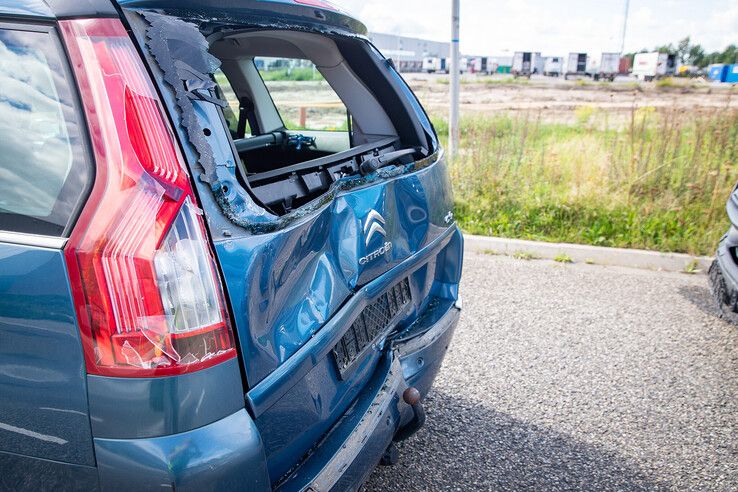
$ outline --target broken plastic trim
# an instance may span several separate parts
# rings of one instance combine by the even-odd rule
[[[148,25],[146,32],[146,47],[163,73],[163,79],[173,90],[180,118],[180,123],[198,156],[197,162],[202,171],[198,178],[209,185],[216,201],[227,219],[254,234],[268,233],[284,228],[292,223],[329,205],[339,193],[389,179],[427,167],[441,158],[439,151],[411,164],[383,168],[368,176],[350,176],[337,180],[324,194],[307,204],[281,217],[272,214],[254,200],[237,179],[235,165],[231,161],[220,163],[216,161],[213,150],[204,136],[204,128],[194,106],[195,101],[212,103],[218,111],[222,111],[222,102],[216,95],[212,76],[220,65],[220,61],[209,53],[209,44],[196,25],[180,18],[151,11],[130,11],[134,15],[141,15]],[[238,28],[251,27],[276,29],[307,30],[327,35],[348,35],[345,31],[338,32],[334,29],[312,29],[285,23],[276,23],[267,25],[247,26],[240,24]],[[367,40],[363,37],[351,33],[350,37]],[[211,21],[215,19],[202,19],[201,21]]]
[[[212,89],[215,85],[209,77],[220,65],[220,61],[208,53],[208,44],[194,25],[175,18],[150,12],[140,12],[149,24],[147,31],[147,46],[163,73],[165,82],[173,89],[181,116],[181,123],[187,132],[188,138],[199,154],[198,162],[205,172],[201,179],[210,184],[217,182],[216,167],[211,147],[205,139],[192,104],[193,95],[192,90]]]

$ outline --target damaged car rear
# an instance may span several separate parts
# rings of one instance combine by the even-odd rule
[[[69,284],[60,302],[75,314],[80,363],[76,376],[80,415],[88,417],[86,432],[69,427],[82,451],[63,459],[42,452],[2,448],[28,458],[15,472],[29,472],[43,460],[55,460],[59,484],[84,467],[86,482],[102,489],[153,490],[169,487],[184,490],[351,490],[360,487],[377,464],[398,459],[393,443],[411,436],[425,421],[422,402],[439,370],[460,315],[459,287],[464,242],[455,222],[444,154],[428,117],[395,68],[367,40],[365,26],[323,0],[149,1],[90,2],[67,11],[46,13],[44,23],[58,35],[69,63],[70,83],[78,92],[78,107],[86,123],[87,160],[92,168],[80,185],[79,209],[57,242],[44,243],[44,248],[59,249]],[[13,235],[14,249],[25,243]]]
[[[319,490],[356,488],[395,440],[410,434],[424,419],[419,397],[427,392],[446,351],[459,313],[457,292],[462,256],[462,238],[452,221],[452,203],[444,164],[435,133],[425,113],[390,63],[364,38],[364,27],[320,2],[242,2],[222,10],[201,1],[190,9],[137,2],[138,9],[125,14],[144,51],[181,137],[193,153],[190,164],[224,280],[239,348],[247,410],[260,434],[271,486]],[[306,73],[310,80],[293,82]]]

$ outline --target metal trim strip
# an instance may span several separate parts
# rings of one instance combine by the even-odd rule
[[[67,238],[52,236],[39,235],[24,233],[5,231],[0,231],[0,243],[7,243],[11,244],[32,246],[50,249],[61,249],[66,245]]]

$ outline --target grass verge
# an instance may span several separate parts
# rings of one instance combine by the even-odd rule
[[[711,255],[719,239],[728,226],[724,205],[738,177],[738,110],[723,108],[694,111],[649,108],[633,109],[626,125],[610,126],[607,110],[586,108],[577,110],[574,124],[543,123],[540,113],[462,118],[462,141],[459,155],[449,167],[456,198],[456,216],[465,231],[476,234],[557,242],[565,242]],[[442,136],[447,134],[446,121],[435,119],[435,126]]]

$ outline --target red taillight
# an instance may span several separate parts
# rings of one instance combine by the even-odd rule
[[[140,377],[173,375],[204,368],[235,357],[233,338],[224,306],[222,288],[206,237],[204,222],[195,200],[186,169],[155,90],[132,42],[119,19],[88,19],[59,22],[79,84],[97,165],[95,185],[65,251],[84,346],[88,372],[102,375]]]

